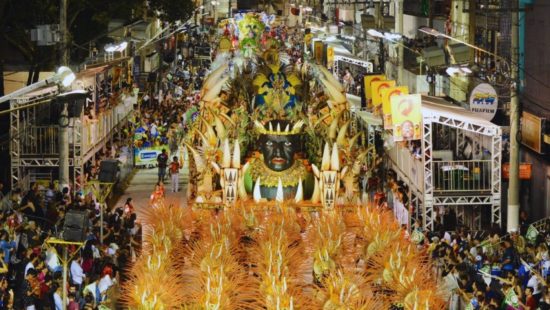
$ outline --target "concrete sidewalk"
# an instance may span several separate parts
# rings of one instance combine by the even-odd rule
[[[158,168],[146,168],[142,169],[138,169],[129,184],[129,185],[113,207],[123,206],[127,198],[131,197],[133,200],[133,204],[139,216],[142,210],[150,207],[149,205],[150,197],[153,191],[158,178]],[[165,187],[165,204],[170,205],[183,207],[187,207],[187,198],[188,168],[187,154],[185,154],[184,167],[180,170],[179,177],[179,192],[175,193],[171,192],[171,186],[170,177],[167,175],[164,183]]]

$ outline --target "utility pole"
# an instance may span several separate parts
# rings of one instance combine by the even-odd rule
[[[60,59],[61,65],[66,66],[70,65],[69,64],[68,41],[67,17],[68,0],[61,0],[60,11],[60,22],[59,24],[61,40],[60,53]]]
[[[58,137],[59,151],[59,184],[61,192],[66,187],[68,188],[70,183],[69,172],[69,150],[68,127],[69,120],[68,103],[66,100],[63,104],[62,112],[59,118],[59,128],[58,126],[59,133]],[[67,31],[67,0],[61,0],[60,13],[60,27],[61,37],[60,56],[61,65],[65,66],[69,66],[69,57],[67,45],[68,32]]]
[[[395,32],[403,35],[403,0],[395,0]],[[404,81],[403,80],[404,63],[403,58],[404,60],[403,52],[404,54],[403,45],[399,44],[397,48],[397,58],[398,64],[397,81],[397,85],[403,85]]]
[[[468,32],[469,38],[469,43],[475,45],[476,43],[475,39],[476,35],[476,22],[477,18],[476,7],[476,0],[469,0],[469,28]],[[471,64],[475,62],[475,56],[476,50],[474,49],[470,49],[470,54],[469,58]]]
[[[518,230],[519,226],[519,188],[520,184],[519,175],[519,143],[517,138],[519,130],[519,101],[517,92],[518,62],[518,11],[514,8],[511,13],[512,14],[511,49],[511,63],[510,67],[511,73],[511,81],[510,94],[511,98],[510,107],[510,156],[509,177],[508,198],[507,221],[507,231]],[[518,0],[514,0],[514,3],[517,8]]]

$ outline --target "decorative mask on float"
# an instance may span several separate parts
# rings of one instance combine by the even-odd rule
[[[314,173],[317,179],[316,187],[313,194],[312,202],[316,202],[320,199],[323,207],[330,209],[334,207],[340,187],[340,182],[346,173],[347,171],[347,166],[340,171],[340,159],[337,144],[335,144],[332,150],[327,142],[324,149],[321,166],[321,170],[313,164],[312,167]]]
[[[257,126],[260,130],[260,137],[258,140],[258,146],[263,156],[264,164],[272,170],[280,172],[288,169],[293,166],[296,154],[302,151],[302,145],[300,133],[303,122],[296,123],[291,129],[289,121],[284,120],[274,120],[267,122],[268,129],[263,125],[257,122]]]
[[[304,195],[302,181],[306,178],[309,173],[302,161],[296,160],[296,155],[302,152],[302,140],[301,129],[304,123],[300,121],[293,125],[288,120],[272,120],[264,125],[256,120],[255,124],[257,130],[260,135],[257,141],[257,148],[262,154],[261,158],[251,162],[250,175],[254,183],[253,196],[255,201],[260,201],[262,199],[281,201],[294,197],[295,202],[301,201]]]
[[[295,107],[297,102],[296,89],[301,83],[300,79],[293,73],[287,74],[284,73],[283,68],[278,65],[268,65],[270,72],[266,74],[262,73],[258,74],[253,81],[253,85],[257,87],[257,91],[254,104],[257,107],[265,105],[270,109],[277,113],[291,109]]]
[[[238,141],[235,141],[233,156],[231,155],[229,143],[229,139],[225,139],[223,149],[223,154],[221,166],[213,162],[212,164],[216,172],[220,174],[220,184],[222,188],[222,196],[223,202],[227,205],[234,205],[239,196],[243,198],[247,196],[244,190],[244,182],[243,177],[245,172],[248,167],[248,163],[241,167],[240,160],[240,147]]]
[[[265,24],[263,23],[259,14],[253,13],[247,13],[240,16],[236,16],[237,19],[241,18],[238,22],[239,36],[240,40],[243,40],[247,38],[253,39],[257,41],[259,40],[265,28]]]

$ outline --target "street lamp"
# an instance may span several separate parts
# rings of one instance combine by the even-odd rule
[[[215,1],[211,1],[212,8],[213,10],[214,26],[217,24],[217,6],[221,4],[219,3],[221,2],[213,0]]]
[[[450,36],[446,34],[442,33],[435,29],[425,26],[421,26],[423,27],[418,28],[418,31],[428,35],[433,36],[437,38],[442,38],[451,40],[465,45],[476,50],[496,58],[506,64],[507,70],[511,70],[509,61],[505,58],[489,51],[477,46],[456,38]]]
[[[0,103],[19,97],[38,89],[46,86],[55,85],[59,85],[65,87],[69,87],[76,78],[76,76],[69,67],[61,66],[53,76],[44,80],[38,82],[22,88],[0,98]]]
[[[450,76],[462,76],[472,74],[472,70],[470,68],[463,66],[460,67],[454,66],[450,67],[449,66],[446,70],[446,73]]]
[[[510,71],[510,98],[510,167],[508,198],[507,223],[507,231],[513,231],[518,229],[519,225],[519,143],[517,137],[519,133],[519,103],[516,91],[517,65],[517,50],[518,45],[517,12],[512,14],[512,33],[511,37],[512,45],[511,47],[513,60],[509,61],[503,57],[472,44],[440,32],[432,28],[423,26],[418,29],[419,32],[438,38],[445,38],[460,43],[491,56],[492,56],[506,64],[506,71]],[[515,65],[512,68],[511,64]]]
[[[381,32],[375,29],[367,29],[367,34],[374,37],[382,39],[387,40],[393,43],[399,43],[398,41],[402,39],[403,35],[396,33],[385,32]]]
[[[422,54],[419,52],[403,44],[401,41],[403,39],[403,35],[396,33],[386,32],[382,32],[376,29],[368,29],[367,34],[373,37],[381,39],[380,41],[381,45],[380,49],[381,65],[383,65],[383,40],[387,40],[391,43],[398,45],[400,47],[408,50],[420,57],[420,74],[422,74],[422,65],[423,61]],[[399,70],[402,70],[403,67],[402,64],[399,64]]]
[[[60,191],[67,187],[68,188],[70,183],[69,170],[69,133],[68,128],[70,120],[69,110],[69,103],[73,103],[77,100],[86,98],[88,92],[84,90],[76,90],[64,93],[57,96],[56,100],[63,104],[62,110],[58,122],[59,128],[58,134],[59,156],[59,181]]]

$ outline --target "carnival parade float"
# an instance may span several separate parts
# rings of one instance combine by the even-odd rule
[[[199,114],[184,143],[190,153],[188,196],[189,209],[162,206],[149,210],[144,219],[145,231],[143,253],[131,270],[132,275],[124,290],[126,305],[133,309],[443,309],[444,301],[426,255],[410,242],[390,211],[372,207],[359,188],[359,173],[368,166],[364,133],[358,131],[342,86],[326,68],[306,59],[302,63],[289,56],[289,33],[271,17],[262,14],[248,13],[219,24],[219,47],[209,75],[203,84]]]

